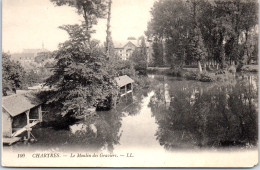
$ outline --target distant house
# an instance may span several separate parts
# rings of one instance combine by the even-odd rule
[[[41,53],[45,52],[49,52],[49,50],[45,49],[44,46],[40,49],[24,49],[23,52],[19,53],[15,53],[11,54],[11,59],[12,61],[16,61],[20,62],[23,67],[26,67],[24,68],[31,66],[29,65],[35,63],[35,59],[38,54]]]
[[[118,42],[114,41],[114,47],[115,51],[119,57],[120,56],[123,60],[125,60],[129,59],[134,50],[135,50],[141,47],[141,43],[135,38],[134,37],[130,37],[125,41]],[[149,48],[150,46],[148,42],[146,42],[147,49],[148,55],[148,61],[150,60],[151,56],[151,48]]]
[[[42,102],[39,98],[38,99],[34,93],[26,93],[22,94],[18,94],[4,97],[2,97],[2,128],[3,142],[8,144],[12,144],[20,139],[19,135],[27,131],[28,133],[28,139],[30,136],[30,132],[32,127],[38,123],[42,121],[42,113],[41,106]]]

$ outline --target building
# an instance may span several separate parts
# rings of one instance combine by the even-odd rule
[[[24,49],[23,52],[19,53],[17,53],[11,54],[11,59],[12,61],[16,61],[20,62],[22,66],[26,68],[30,67],[31,64],[36,64],[35,62],[35,58],[39,53],[48,52],[50,51],[46,49],[45,49],[43,44],[41,49]]]
[[[116,42],[114,42],[114,45],[115,53],[124,60],[125,60],[129,59],[131,55],[136,49],[141,48],[141,41],[133,37],[129,37],[126,41]],[[152,53],[151,51],[152,51],[150,47],[150,43],[148,42],[146,42],[147,49],[148,55],[148,62],[150,61]]]
[[[42,102],[39,98],[38,99],[34,93],[25,93],[23,94],[17,94],[9,96],[3,97],[2,98],[2,127],[3,143],[9,144],[9,145],[21,139],[21,135],[25,132],[27,132],[28,138],[30,138],[31,130],[32,127],[38,123],[42,121],[42,111],[41,106]]]
[[[120,95],[121,97],[129,93],[133,93],[133,86],[134,80],[129,77],[130,76],[125,75],[124,76],[120,76],[115,78],[115,80],[117,84],[117,85],[120,89]]]
[[[125,98],[127,100],[129,95],[131,95],[131,98],[129,99],[133,99],[133,90],[134,80],[129,77],[130,76],[124,75],[122,76],[116,77],[115,80],[116,83],[118,88],[118,92],[115,99],[113,103],[114,103],[114,106],[116,109],[117,101],[123,98]],[[125,102],[127,103],[126,100]]]

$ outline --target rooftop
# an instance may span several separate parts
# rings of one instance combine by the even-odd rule
[[[137,47],[141,47],[140,43],[142,42],[139,42],[139,41],[135,39],[136,40],[130,39],[130,40],[122,41],[116,41],[112,42],[114,43],[114,48],[123,48],[129,43],[131,43]],[[146,42],[146,46],[149,47],[149,44],[150,43]]]
[[[35,93],[29,92],[30,93],[17,94],[9,96],[3,97],[2,98],[2,107],[13,117],[25,112],[26,111],[39,105],[43,102],[38,98],[37,97]]]
[[[116,76],[115,80],[118,86],[121,87],[126,85],[130,83],[133,83],[135,81],[128,76],[126,75],[118,77],[117,77]]]

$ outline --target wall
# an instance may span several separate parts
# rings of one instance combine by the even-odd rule
[[[2,108],[3,113],[2,111],[2,129],[3,137],[11,137],[12,133],[12,119],[10,115],[3,109]]]

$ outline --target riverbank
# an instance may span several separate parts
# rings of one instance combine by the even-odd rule
[[[248,72],[258,72],[259,66],[257,65],[244,65],[241,69],[241,71]]]
[[[206,70],[208,71],[203,70],[203,72],[199,72],[198,68],[192,67],[185,67],[181,69],[173,69],[169,67],[148,67],[147,72],[150,74],[158,74],[184,78],[188,80],[195,80],[203,82],[205,82],[226,81],[232,79],[234,79],[236,75],[236,66],[232,66],[227,69],[223,70],[219,69],[220,70]],[[258,72],[258,65],[245,65],[240,69],[241,74],[252,72]]]
[[[255,147],[257,143],[257,95],[257,81],[255,73],[251,82],[238,79],[233,84],[219,83],[204,83],[197,81],[191,81],[170,76],[156,75],[148,75],[151,82],[150,88],[135,92],[132,103],[127,104],[125,99],[123,105],[108,111],[98,111],[94,117],[89,117],[86,119],[73,121],[67,117],[61,117],[53,114],[56,112],[50,110],[49,115],[44,115],[44,122],[40,125],[33,129],[32,133],[38,141],[27,146],[21,143],[16,148],[31,149],[55,149],[61,151],[65,151],[70,150],[83,152],[88,151],[98,152],[111,151],[116,152],[130,148],[140,148],[150,150],[158,149],[163,152],[167,151],[175,153],[181,151],[187,151],[194,150],[199,151],[204,150],[206,151],[213,150],[217,151],[222,150],[230,151],[234,149],[244,150],[246,151]],[[50,121],[59,118],[59,122]],[[240,97],[246,95],[247,100]],[[46,122],[48,117],[50,122]]]

